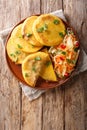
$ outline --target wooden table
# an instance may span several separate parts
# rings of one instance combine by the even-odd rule
[[[58,88],[52,89],[48,91],[39,98],[33,102],[29,102],[28,98],[25,96],[21,89],[18,81],[9,70],[6,63],[5,58],[3,47],[2,47],[0,43],[0,130],[87,130],[87,71],[83,73],[78,76],[76,76],[69,82],[68,82],[64,85]],[[57,10],[62,8],[64,11],[65,15],[67,19],[77,32],[79,36],[81,42],[87,53],[87,0],[0,0],[0,30],[13,26],[22,19],[33,14],[46,13]]]

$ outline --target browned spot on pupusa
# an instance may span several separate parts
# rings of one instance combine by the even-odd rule
[[[49,20],[47,21],[52,20],[53,20],[53,18],[49,16],[45,17],[43,17],[42,20]]]

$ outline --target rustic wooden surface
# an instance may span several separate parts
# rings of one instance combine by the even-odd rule
[[[0,130],[87,130],[87,71],[83,73],[78,76],[76,76],[69,82],[59,88],[56,88],[48,91],[35,101],[31,102],[27,99],[23,93],[17,80],[9,70],[8,68],[5,60],[4,49],[0,43]],[[64,11],[65,15],[67,19],[73,27],[74,27],[78,34],[82,45],[85,49],[87,53],[87,1],[85,0],[31,0],[0,0],[0,30],[13,26],[22,19],[33,14],[46,13],[57,10],[62,8]]]

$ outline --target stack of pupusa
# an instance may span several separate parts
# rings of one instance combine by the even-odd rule
[[[21,24],[15,27],[13,31],[12,32],[10,39],[8,41],[7,48],[7,52],[10,59],[17,64],[21,64],[22,66],[22,72],[24,79],[30,86],[34,87],[36,83],[39,76],[46,80],[51,81],[58,81],[58,79],[56,75],[52,61],[48,52],[50,48],[50,47],[55,46],[61,44],[63,40],[66,33],[66,28],[64,24],[61,19],[55,16],[48,14],[43,14],[45,15],[36,16],[32,16],[28,18]],[[46,49],[43,49],[44,48]]]

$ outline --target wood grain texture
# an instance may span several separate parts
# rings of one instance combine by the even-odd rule
[[[24,1],[26,0],[21,0],[21,6],[20,4],[21,8],[21,19],[22,19],[31,15],[36,14],[40,14],[40,0],[28,0]]]
[[[19,85],[17,80],[12,74],[9,70],[6,63],[4,51],[4,46],[1,45],[1,42],[0,45],[0,130],[20,130],[20,90]],[[14,25],[15,24],[20,20],[19,7],[19,0],[18,1],[14,1],[0,0],[0,30]]]
[[[12,75],[7,66],[5,58],[4,49],[2,45],[1,44],[0,42],[0,62],[1,60],[0,64],[1,62],[0,67],[0,129],[5,130],[11,130],[20,129],[20,95],[21,97],[20,93],[20,90],[17,79]]]
[[[41,130],[42,128],[42,97],[39,98],[32,102],[29,102],[29,101],[25,96],[23,93],[22,100],[22,125],[21,129],[24,130]]]
[[[0,20],[1,18],[0,23],[0,31],[2,29],[6,29],[6,28],[14,26],[16,23],[20,21],[20,0],[14,0],[16,1],[8,0],[10,1],[4,0],[0,0]]]
[[[86,110],[85,101],[87,100],[87,96],[84,96],[87,90],[87,88],[84,86],[87,86],[87,72],[85,73],[84,71],[84,73],[78,76],[74,77],[73,82],[72,84],[65,88],[65,130],[85,130],[87,127],[85,125],[87,124],[84,124],[87,119],[86,114],[85,115]],[[86,36],[87,32],[87,15],[86,17],[87,13],[86,11],[87,7],[87,1],[83,0],[75,0],[77,1],[69,0],[64,0],[63,2],[63,6],[64,12],[70,24],[71,24],[78,34],[80,41],[81,45],[86,47],[87,43],[86,44],[87,38]],[[84,76],[84,80],[83,82],[83,78]],[[84,83],[85,80],[85,85]],[[84,28],[85,26],[85,30]],[[85,88],[85,92],[84,90]]]
[[[85,121],[84,110],[84,91],[83,84],[81,78],[83,77],[79,76],[75,76],[71,85],[67,86],[65,89],[65,130],[85,130],[84,119]],[[87,75],[83,75],[86,76],[84,77],[86,81],[86,78]],[[75,82],[76,79],[78,82]]]
[[[20,87],[20,85],[16,78],[13,75],[9,70],[6,64],[5,56],[4,51],[4,47],[3,47],[0,42],[0,130],[87,130],[87,71],[78,76],[76,76],[64,85],[59,88],[57,88],[49,90],[39,98],[33,102],[29,102],[28,98],[26,97],[19,87]],[[33,14],[46,13],[57,10],[63,8],[65,15],[70,23],[74,28],[78,34],[80,39],[81,43],[87,52],[87,36],[86,38],[87,32],[87,1],[85,0],[31,0],[0,0],[0,30],[4,29],[5,28],[13,26],[22,19]]]
[[[62,0],[46,0],[48,1],[44,0],[41,0],[41,6],[40,4],[41,9],[41,13],[50,13],[52,11],[59,10],[57,9],[62,9]]]
[[[44,129],[51,130],[63,130],[64,128],[64,89],[63,87],[61,88],[53,89],[48,91],[48,92],[44,94],[43,99],[43,111],[42,115],[43,113],[42,118],[43,116],[42,120],[43,124],[42,125],[42,130],[46,130]]]
[[[77,1],[73,0],[63,0],[63,6],[64,12],[69,22],[73,26],[75,30],[78,34],[80,41],[86,52],[87,52],[87,41],[86,43],[87,39],[87,0],[75,0]]]

